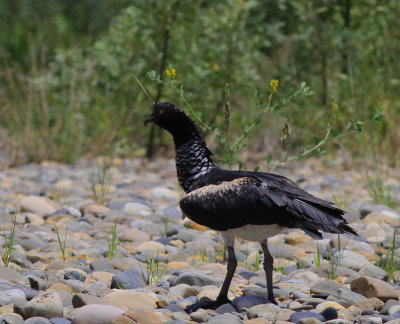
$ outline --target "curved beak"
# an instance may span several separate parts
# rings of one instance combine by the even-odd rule
[[[150,123],[154,123],[155,121],[153,116],[151,115],[149,115],[144,122],[144,125],[146,125]]]

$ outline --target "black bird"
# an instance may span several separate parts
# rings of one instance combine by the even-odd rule
[[[286,228],[298,228],[315,238],[322,238],[320,231],[339,234],[346,233],[357,235],[355,230],[351,228],[343,217],[344,211],[337,208],[331,203],[313,196],[300,188],[292,181],[282,176],[270,173],[246,171],[232,171],[223,169],[214,164],[211,157],[212,154],[190,117],[173,104],[165,102],[153,103],[153,111],[145,123],[152,122],[165,129],[172,134],[175,146],[177,175],[180,184],[186,193],[180,201],[180,207],[184,215],[195,222],[221,232],[226,244],[228,255],[227,273],[218,297],[215,301],[199,302],[189,306],[188,311],[193,311],[199,308],[214,308],[231,301],[227,298],[230,284],[237,266],[237,262],[234,251],[234,241],[236,236],[247,240],[260,242],[264,255],[264,268],[266,275],[268,298],[272,303],[277,304],[274,298],[272,277],[273,269],[273,258],[268,249],[267,238],[276,235]]]

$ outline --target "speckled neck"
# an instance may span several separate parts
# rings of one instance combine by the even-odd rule
[[[175,157],[178,180],[185,192],[187,192],[193,183],[201,176],[209,172],[216,167],[211,158],[211,154],[204,141],[196,131],[192,135],[192,136],[184,141],[175,141],[175,145],[176,157]]]

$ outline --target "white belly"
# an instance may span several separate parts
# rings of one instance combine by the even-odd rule
[[[276,235],[286,228],[281,226],[277,224],[272,224],[270,225],[245,225],[241,227],[227,230],[228,231],[222,231],[220,232],[226,242],[227,245],[233,246],[235,237],[239,237],[246,240],[260,242],[268,238]]]

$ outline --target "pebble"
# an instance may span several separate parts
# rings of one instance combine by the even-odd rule
[[[60,296],[57,292],[49,290],[38,295],[31,300],[26,303],[22,309],[23,314],[20,314],[27,318],[37,316],[41,316],[49,319],[53,317],[63,317],[63,305]]]
[[[68,316],[73,324],[111,324],[116,317],[121,314],[125,311],[120,308],[112,306],[104,305],[98,305],[92,304],[94,305],[88,305],[78,308],[74,309],[70,312]]]
[[[183,309],[205,296],[216,298],[226,273],[226,263],[222,264],[224,245],[219,234],[195,223],[181,220],[182,216],[178,201],[182,193],[177,184],[174,161],[168,160],[145,162],[139,159],[121,160],[114,167],[108,202],[99,203],[87,198],[92,196],[89,184],[88,160],[82,159],[69,166],[51,162],[8,169],[0,174],[0,190],[7,188],[0,211],[5,215],[5,224],[9,231],[13,214],[20,200],[22,213],[18,215],[11,268],[0,267],[0,323],[24,323],[23,314],[26,323],[160,323],[179,324],[192,322],[265,324],[274,322],[281,324],[292,322],[313,324],[325,321],[333,324],[397,322],[400,316],[398,293],[387,272],[377,266],[378,252],[390,251],[394,226],[400,226],[399,212],[384,206],[362,201],[367,195],[365,184],[352,171],[328,172],[316,161],[299,162],[294,169],[279,168],[279,172],[290,173],[290,177],[303,179],[301,185],[323,198],[329,199],[341,189],[348,195],[351,225],[359,231],[360,237],[340,236],[342,251],[337,252],[339,242],[338,235],[324,234],[323,240],[315,240],[298,229],[290,229],[269,239],[270,250],[278,267],[285,273],[274,271],[274,293],[279,301],[279,307],[266,300],[265,275],[262,268],[263,256],[259,244],[240,240],[235,241],[235,254],[239,264],[228,293],[233,304],[225,304],[214,310],[199,310],[189,315]],[[117,221],[118,255],[108,260],[108,244],[115,221]],[[62,240],[68,224],[68,233],[66,238],[67,260],[63,261],[54,226],[59,228]],[[314,259],[318,243],[321,255],[321,266],[316,267]],[[338,263],[335,280],[328,280],[334,262]],[[357,280],[365,280],[364,289],[357,288]],[[332,261],[326,246],[332,247],[335,254]],[[260,266],[255,268],[258,254]],[[145,284],[148,279],[154,286]]]
[[[144,272],[146,271],[139,267],[141,266],[134,266],[128,270],[113,276],[111,282],[111,288],[124,289],[133,289],[143,287],[145,286],[145,282],[143,278]]]
[[[381,280],[367,276],[363,276],[352,281],[351,284],[351,290],[360,294],[368,298],[375,297],[385,302],[390,299],[398,299],[398,295],[399,295],[398,291],[394,289],[391,285]]]

